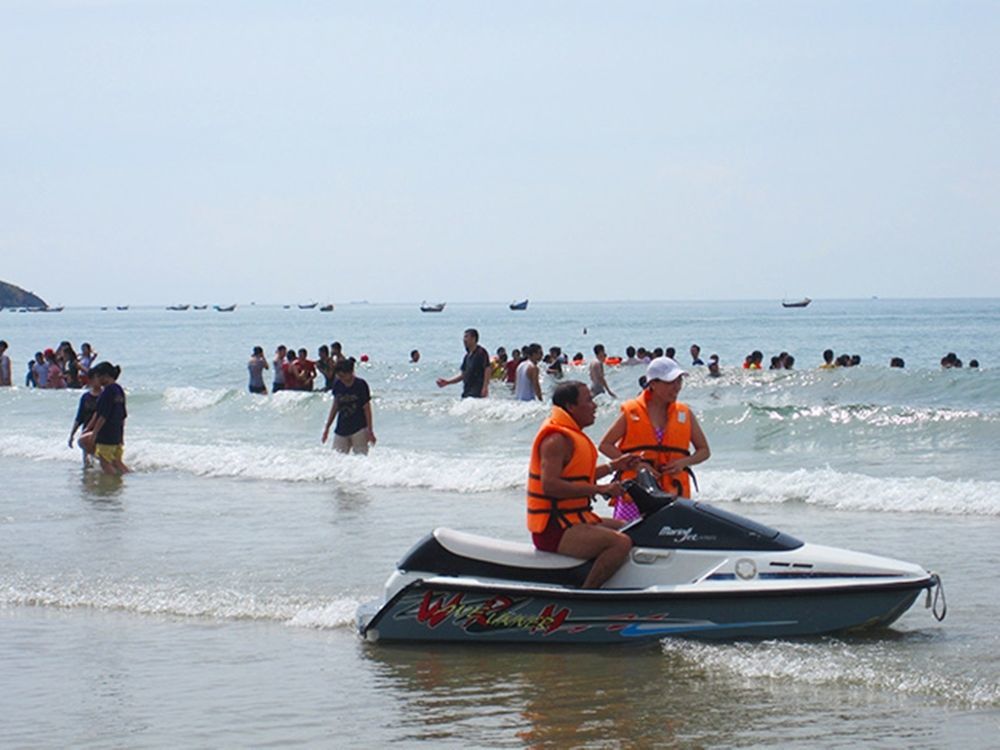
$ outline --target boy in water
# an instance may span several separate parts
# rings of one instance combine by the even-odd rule
[[[91,377],[88,372],[89,383],[88,381],[89,390],[83,393],[79,401],[78,410],[68,440],[68,446],[72,448],[75,435],[82,428],[86,428],[97,409],[97,403],[103,388],[96,377]],[[93,450],[89,451],[81,436],[80,446],[83,456],[83,469],[91,468],[93,464],[92,460]]]
[[[373,428],[370,390],[366,381],[354,375],[354,359],[350,358],[336,364],[335,369],[337,379],[332,388],[334,398],[320,442],[326,443],[332,423],[337,417],[333,447],[337,452],[367,454],[369,446],[377,443]]]

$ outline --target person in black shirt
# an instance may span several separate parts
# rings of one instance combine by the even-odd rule
[[[90,376],[104,387],[96,404],[96,410],[87,427],[87,431],[80,439],[83,447],[94,452],[100,462],[102,470],[106,474],[123,474],[131,471],[123,462],[125,420],[127,416],[125,391],[116,382],[122,368],[107,362],[101,362],[90,370]]]
[[[333,446],[338,452],[367,454],[369,445],[375,445],[376,439],[373,429],[370,389],[366,381],[355,376],[354,371],[355,359],[349,358],[337,363],[334,367],[337,379],[332,388],[334,398],[321,439],[324,444],[327,440],[332,422],[337,418]]]
[[[463,384],[462,397],[483,398],[488,396],[490,364],[489,354],[483,347],[478,344],[479,334],[475,328],[465,330],[463,339],[466,350],[466,354],[462,361],[460,373],[452,378],[438,378],[436,382],[439,388],[460,382]]]
[[[96,411],[98,399],[103,389],[95,377],[89,381],[89,390],[83,393],[79,401],[78,408],[68,441],[68,446],[72,449],[75,436],[78,430],[87,426]],[[84,444],[80,445],[83,455],[83,465],[85,469],[91,467],[93,451],[88,451]]]

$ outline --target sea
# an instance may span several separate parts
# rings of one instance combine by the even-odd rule
[[[523,313],[496,304],[448,304],[442,313],[421,313],[418,304],[338,304],[333,312],[244,303],[231,313],[132,306],[125,311],[70,307],[59,313],[0,312],[0,339],[8,340],[17,387],[0,390],[0,742],[3,748],[323,747],[684,748],[996,748],[1000,740],[1000,300],[816,300],[806,309],[784,309],[777,301],[566,303],[532,301]],[[713,453],[698,470],[700,498],[808,540],[913,561],[943,577],[949,615],[938,623],[921,599],[889,630],[827,637],[712,643],[675,639],[635,646],[584,647],[367,644],[355,632],[358,604],[377,598],[396,561],[425,533],[439,525],[526,543],[523,487],[532,437],[550,407],[517,402],[501,383],[483,400],[460,399],[460,385],[439,389],[434,380],[458,373],[467,327],[476,327],[489,351],[536,342],[589,356],[597,342],[618,355],[628,346],[675,347],[683,366],[692,342],[721,358],[720,379],[692,366],[680,397],[697,413]],[[120,479],[82,470],[79,450],[66,444],[80,392],[28,389],[23,378],[31,354],[64,340],[91,343],[102,358],[120,364],[128,401],[125,460],[135,471]],[[377,444],[367,457],[338,455],[319,441],[331,397],[320,393],[248,394],[246,361],[254,345],[316,348],[340,340],[371,387]],[[598,441],[626,398],[636,395],[642,367],[607,368],[615,398],[602,394],[591,436]],[[753,349],[795,355],[793,371],[744,371],[739,363]],[[829,371],[817,368],[825,348],[862,357],[860,366]],[[942,370],[939,359],[950,351],[980,367]],[[586,379],[586,369],[569,367],[566,376]]]

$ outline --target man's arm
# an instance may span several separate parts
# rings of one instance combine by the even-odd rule
[[[442,388],[462,381],[464,375],[460,373],[452,378],[438,378],[436,383],[439,388]]]
[[[367,434],[368,442],[373,445],[376,443],[376,439],[373,427],[371,403],[369,399],[365,404],[363,408],[367,423]]]
[[[541,479],[542,489],[545,494],[557,498],[577,497],[583,495],[591,497],[597,494],[606,494],[617,497],[625,493],[623,487],[617,482],[604,485],[592,484],[586,481],[569,481],[560,476],[572,456],[573,446],[570,439],[555,432],[543,440],[540,446]],[[597,466],[596,476],[601,477],[621,468],[625,468],[627,461],[619,459],[619,466],[615,466],[616,461],[609,465]],[[630,460],[634,457],[622,457]]]
[[[527,370],[526,374],[532,386],[535,397],[539,402],[543,400],[540,382],[540,375],[538,365],[533,363]]]
[[[604,390],[613,398],[617,398],[616,394],[612,392],[606,378],[603,362],[599,361],[597,369],[599,381]]]
[[[321,439],[322,444],[326,442],[329,436],[329,431],[338,410],[338,402],[336,396],[335,396],[328,415]]]
[[[492,368],[489,356],[485,349],[481,349],[480,356],[483,366],[483,383],[481,391],[481,397],[486,398],[488,394]]]

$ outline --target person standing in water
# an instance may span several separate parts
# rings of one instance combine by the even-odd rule
[[[102,391],[102,387],[97,378],[88,373],[88,390],[83,393],[79,401],[78,408],[68,440],[68,446],[72,448],[75,435],[79,429],[85,429],[96,412],[98,399]],[[81,437],[80,446],[83,456],[83,468],[91,468],[93,451],[88,449]]]
[[[623,404],[621,415],[602,438],[599,446],[600,452],[614,460],[624,455],[636,455],[656,474],[663,491],[683,497],[691,497],[692,466],[707,460],[711,455],[707,440],[694,414],[688,406],[677,401],[685,372],[673,359],[662,357],[653,360],[647,368],[644,390],[638,397]],[[637,506],[627,497],[618,497],[615,502],[614,518],[630,521],[640,517]],[[622,481],[635,475],[635,470],[622,475]]]
[[[79,364],[84,374],[88,374],[91,367],[92,367],[97,356],[97,352],[95,352],[89,342],[83,342],[81,345],[81,349],[79,357]]]
[[[274,371],[272,388],[272,392],[276,393],[286,388],[284,365],[287,351],[286,345],[280,345],[276,348],[275,357],[273,361],[274,367]]]
[[[591,381],[590,387],[592,396],[598,395],[602,393],[607,393],[610,397],[617,398],[611,390],[607,382],[604,367],[604,363],[607,357],[604,344],[597,344],[593,348],[595,359],[589,366],[589,373]]]
[[[542,346],[537,343],[532,343],[526,349],[526,358],[518,365],[515,376],[515,398],[520,401],[543,400],[540,382],[540,371],[538,365],[542,358],[543,354]]]
[[[354,358],[348,358],[334,366],[337,378],[332,389],[334,400],[331,406],[321,438],[321,442],[326,443],[335,417],[337,418],[333,447],[337,452],[345,453],[368,454],[369,445],[376,444],[376,437],[373,430],[370,389],[366,381],[354,375]]]
[[[0,387],[7,387],[12,386],[11,365],[10,359],[6,352],[8,348],[8,343],[4,340],[0,340]]]
[[[249,382],[248,388],[250,393],[266,395],[268,391],[263,379],[263,371],[269,368],[262,346],[255,346],[252,351],[252,354],[248,362]]]
[[[488,396],[490,377],[490,359],[488,353],[479,343],[479,332],[473,328],[469,328],[464,332],[463,341],[466,351],[461,365],[459,374],[451,378],[438,378],[436,383],[439,388],[461,382],[463,385],[462,398],[484,398]]]
[[[86,433],[80,438],[81,446],[96,455],[105,474],[124,474],[130,471],[123,461],[125,422],[127,418],[126,397],[125,392],[117,382],[122,368],[104,360],[90,370],[91,380],[96,380],[103,388],[96,404],[96,410],[87,427]]]

